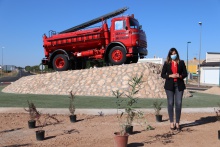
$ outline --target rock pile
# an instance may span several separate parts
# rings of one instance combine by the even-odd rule
[[[49,73],[23,77],[3,89],[3,92],[8,93],[33,94],[41,94],[64,95],[68,95],[71,90],[77,95],[86,96],[113,96],[111,91],[119,90],[124,92],[129,90],[128,82],[134,77],[143,75],[141,88],[139,92],[136,96],[140,98],[166,98],[164,87],[164,80],[160,77],[162,65],[150,63],[138,63],[136,64],[132,64],[115,66],[111,66],[99,68],[86,69],[82,70],[75,70],[59,72]],[[184,93],[184,97],[189,97],[192,95],[186,90]]]

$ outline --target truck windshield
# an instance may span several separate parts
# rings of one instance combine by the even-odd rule
[[[138,21],[134,19],[130,19],[129,23],[130,21],[130,28],[137,29],[139,28],[139,22]]]

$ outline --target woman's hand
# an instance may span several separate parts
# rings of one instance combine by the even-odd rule
[[[177,74],[172,74],[168,76],[171,78],[179,78],[180,77],[179,73],[175,73]]]

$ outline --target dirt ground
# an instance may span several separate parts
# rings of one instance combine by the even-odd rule
[[[44,129],[46,132],[45,140],[41,141],[36,141],[35,131],[41,128],[39,127],[29,130],[27,122],[29,118],[28,114],[24,113],[0,113],[0,146],[3,147],[29,146],[34,147],[55,147],[71,146],[78,147],[114,147],[113,133],[119,130],[118,122],[116,115],[106,115],[102,116],[98,115],[84,115],[86,114],[77,115],[77,122],[71,123],[68,115],[58,115],[54,116],[61,122],[56,124],[52,119]],[[197,146],[204,147],[216,147],[220,146],[220,140],[218,140],[218,130],[220,130],[220,121],[217,121],[214,111],[211,113],[182,113],[181,122],[183,128],[181,132],[173,131],[169,130],[169,124],[168,117],[166,113],[163,114],[163,122],[156,122],[154,114],[146,114],[145,117],[150,125],[156,129],[152,130],[144,130],[144,126],[142,126],[134,120],[134,133],[129,136],[128,143],[128,147],[150,146],[153,147],[166,146],[171,147],[175,146],[186,147],[186,146],[193,147]]]
[[[220,95],[220,87],[214,86],[216,87],[212,87],[204,91],[200,91],[198,92],[211,94],[217,95]]]
[[[29,129],[28,126],[29,115],[26,113],[0,113],[0,147],[19,147],[23,146],[38,147],[99,147],[114,147],[114,132],[118,132],[119,127],[116,115],[95,115],[77,114],[77,122],[71,123],[68,115],[58,115],[54,116],[61,122],[57,123],[53,119],[43,128],[46,132],[45,140],[37,142],[35,132],[41,128],[37,123],[37,128]],[[170,131],[168,117],[167,113],[163,113],[163,122],[156,122],[154,114],[148,113],[144,117],[147,121],[147,125],[151,125],[155,130],[145,130],[145,125],[139,123],[135,120],[133,124],[134,128],[133,133],[129,135],[128,143],[128,147],[148,147],[146,146],[157,147],[163,146],[172,147],[212,147],[220,147],[220,141],[218,138],[218,130],[220,130],[220,121],[217,121],[215,112],[213,108],[213,113],[182,113],[181,120],[182,132]],[[220,90],[219,87],[214,87],[204,92],[206,93],[219,94]],[[45,115],[40,118],[42,119]]]

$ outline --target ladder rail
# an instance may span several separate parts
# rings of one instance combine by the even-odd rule
[[[73,32],[87,27],[93,25],[102,21],[113,17],[123,13],[128,10],[128,7],[124,7],[124,8],[119,9],[115,11],[104,15],[91,20],[81,24],[68,29],[61,32],[59,34],[67,33],[69,32]]]

